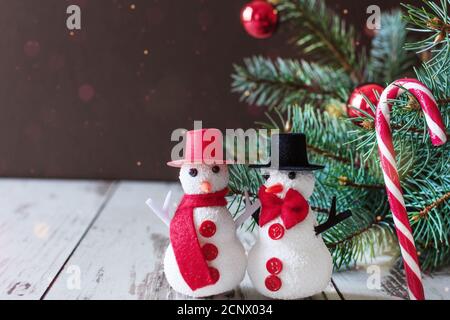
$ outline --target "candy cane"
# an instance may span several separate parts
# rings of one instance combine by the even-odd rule
[[[395,99],[407,90],[416,97],[424,113],[432,143],[436,146],[443,145],[447,139],[443,122],[436,102],[430,90],[422,83],[414,79],[403,79],[394,82],[383,91],[379,100],[376,112],[376,131],[380,158],[389,202],[398,237],[406,275],[409,295],[412,300],[425,300],[417,252],[405,205],[397,167],[390,123],[390,107],[389,100]]]

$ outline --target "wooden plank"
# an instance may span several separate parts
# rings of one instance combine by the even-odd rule
[[[0,299],[39,299],[43,294],[72,252],[95,217],[100,208],[107,198],[111,183],[103,182],[45,180],[22,180],[0,179]]]
[[[132,182],[120,182],[116,191],[91,229],[65,267],[47,294],[46,299],[173,299],[182,298],[172,291],[164,278],[162,259],[168,244],[168,228],[146,207],[145,200],[151,196],[157,204],[161,205],[168,190],[173,189],[172,205],[175,206],[182,194],[179,184]],[[81,280],[79,288],[73,288],[70,284],[73,268],[80,271]]]
[[[334,279],[332,279],[327,288],[320,294],[318,294],[312,297],[314,301],[315,300],[343,300],[343,297],[339,290],[336,286]]]
[[[430,274],[425,275],[424,278],[425,298],[429,300],[450,300],[450,267],[447,267],[435,272],[430,275]]]
[[[381,256],[370,263],[359,263],[357,267],[347,271],[335,273],[334,278],[336,284],[345,299],[354,300],[376,300],[385,299],[389,300],[408,299],[408,295],[406,285],[404,273],[396,258],[392,256]],[[450,299],[450,268],[446,268],[432,274],[423,274],[423,280],[426,298],[432,300]],[[380,276],[379,286],[373,281],[375,276],[374,272],[379,272]]]
[[[334,273],[333,278],[335,284],[342,296],[346,300],[363,300],[400,299],[404,292],[404,285],[398,281],[402,279],[395,272],[392,256],[381,256],[369,263],[360,263],[352,269]]]

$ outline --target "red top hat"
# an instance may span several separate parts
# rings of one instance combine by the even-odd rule
[[[223,136],[221,131],[217,129],[203,129],[199,130],[195,130],[186,132],[186,142],[184,150],[184,159],[175,160],[167,163],[169,166],[178,168],[185,164],[230,164],[233,162],[224,160],[223,151]]]

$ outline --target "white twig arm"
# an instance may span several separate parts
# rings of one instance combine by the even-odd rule
[[[169,209],[170,201],[172,196],[172,192],[173,191],[169,190],[166,196],[165,200],[163,204],[163,209],[162,209],[166,214],[169,218]]]
[[[249,218],[260,208],[261,204],[259,200],[257,198],[253,204],[250,201],[247,190],[246,192],[245,190],[245,209],[244,213],[239,216],[235,221],[235,225],[238,227],[242,224]]]
[[[154,203],[152,199],[150,197],[146,202],[147,206],[152,210],[157,217],[161,219],[162,222],[168,226],[170,225],[169,206],[172,193],[170,190],[166,196],[162,209],[158,208]]]

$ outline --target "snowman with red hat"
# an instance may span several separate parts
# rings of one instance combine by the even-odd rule
[[[204,129],[186,132],[185,158],[180,160],[169,162],[169,166],[180,168],[179,178],[185,194],[182,199],[172,219],[170,219],[167,209],[170,193],[166,199],[163,209],[156,208],[151,199],[146,202],[149,206],[164,222],[170,226],[170,244],[166,252],[164,260],[164,270],[167,281],[175,291],[193,297],[203,297],[220,294],[231,290],[238,286],[244,277],[246,269],[247,261],[245,250],[236,235],[236,224],[227,208],[227,202],[225,198],[228,192],[229,174],[227,164],[223,159],[223,141],[222,133],[216,129]]]
[[[260,205],[259,215],[255,217],[259,225],[259,238],[250,251],[248,257],[248,272],[253,284],[257,291],[268,297],[280,299],[296,299],[308,297],[321,292],[327,287],[331,279],[332,271],[332,258],[320,235],[322,233],[351,215],[349,211],[336,215],[336,201],[334,197],[328,221],[322,225],[318,226],[315,213],[309,205],[308,200],[313,193],[315,181],[313,171],[323,169],[323,166],[309,164],[307,154],[306,136],[302,134],[277,134],[272,136],[272,150],[271,163],[264,165],[254,165],[253,168],[262,168],[266,182],[260,189],[258,194]]]

